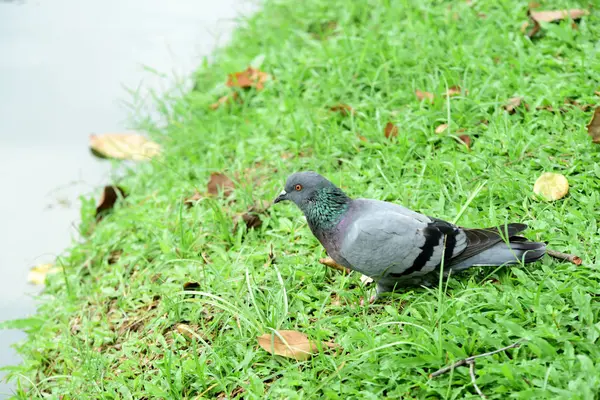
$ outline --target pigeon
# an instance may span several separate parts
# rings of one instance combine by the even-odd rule
[[[364,198],[352,199],[339,188],[317,172],[296,172],[288,177],[284,189],[273,202],[293,201],[303,213],[313,234],[323,246],[328,254],[337,264],[372,278],[377,283],[376,294],[370,302],[379,298],[381,294],[395,291],[400,288],[418,285],[429,286],[439,281],[439,273],[442,266],[444,277],[474,266],[498,266],[534,262],[543,257],[547,246],[543,243],[531,241],[516,235],[526,229],[527,225],[520,223],[509,223],[504,226],[481,229],[464,228],[442,220],[424,215],[394,203]]]

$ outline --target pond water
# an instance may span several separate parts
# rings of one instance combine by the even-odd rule
[[[92,157],[87,147],[89,133],[124,132],[131,111],[126,104],[131,99],[124,87],[166,89],[176,80],[172,77],[186,77],[216,47],[225,44],[236,24],[236,17],[250,14],[257,5],[246,0],[169,0],[107,0],[95,2],[73,0],[31,1],[0,1],[0,175],[2,191],[0,197],[0,321],[28,316],[35,311],[34,295],[40,290],[26,282],[30,266],[51,261],[76,239],[80,195],[94,192],[110,180],[110,164]],[[24,334],[14,330],[0,330],[0,367],[18,363],[19,358],[9,345],[24,338]],[[11,393],[11,386],[0,381],[0,400]],[[145,65],[170,77],[165,79],[144,70]]]

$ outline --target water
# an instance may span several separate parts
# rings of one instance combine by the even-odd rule
[[[120,132],[126,128],[130,111],[122,102],[131,100],[123,87],[167,88],[173,76],[186,77],[213,48],[226,43],[239,15],[251,13],[257,6],[245,0],[162,0],[106,0],[99,2],[73,0],[27,1],[0,1],[0,194],[0,321],[27,316],[34,312],[35,305],[31,295],[40,290],[26,283],[28,269],[33,265],[51,261],[76,238],[75,224],[79,216],[79,195],[89,193],[110,181],[109,164],[91,157],[87,147],[89,133]],[[0,331],[0,366],[18,363],[19,358],[9,345],[25,337],[20,331]],[[156,75],[144,71],[143,64],[172,77],[166,82]],[[0,382],[0,399],[10,394],[10,386]]]

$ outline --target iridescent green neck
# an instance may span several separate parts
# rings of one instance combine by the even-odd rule
[[[339,222],[348,208],[351,200],[341,189],[334,186],[318,190],[313,197],[303,205],[302,209],[311,228],[316,229],[320,231],[334,228]]]

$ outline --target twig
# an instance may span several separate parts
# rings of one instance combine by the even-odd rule
[[[328,257],[319,259],[320,263],[329,267],[343,272],[347,274],[348,274],[352,271],[351,270],[347,268],[336,263],[332,258]]]
[[[582,259],[576,255],[564,253],[549,249],[546,249],[546,253],[550,256],[557,259],[561,260],[568,261],[578,266],[582,264]]]
[[[468,362],[469,366],[469,371],[471,378],[471,379],[473,386],[480,397],[485,399],[486,397],[478,386],[476,382],[475,367],[475,360],[472,360]]]
[[[443,368],[430,374],[430,379],[446,373],[460,366],[466,365],[473,361],[477,358],[484,357],[496,354],[509,349],[519,347],[521,343],[521,340],[508,346],[489,352],[473,356],[460,360],[449,366]]]

